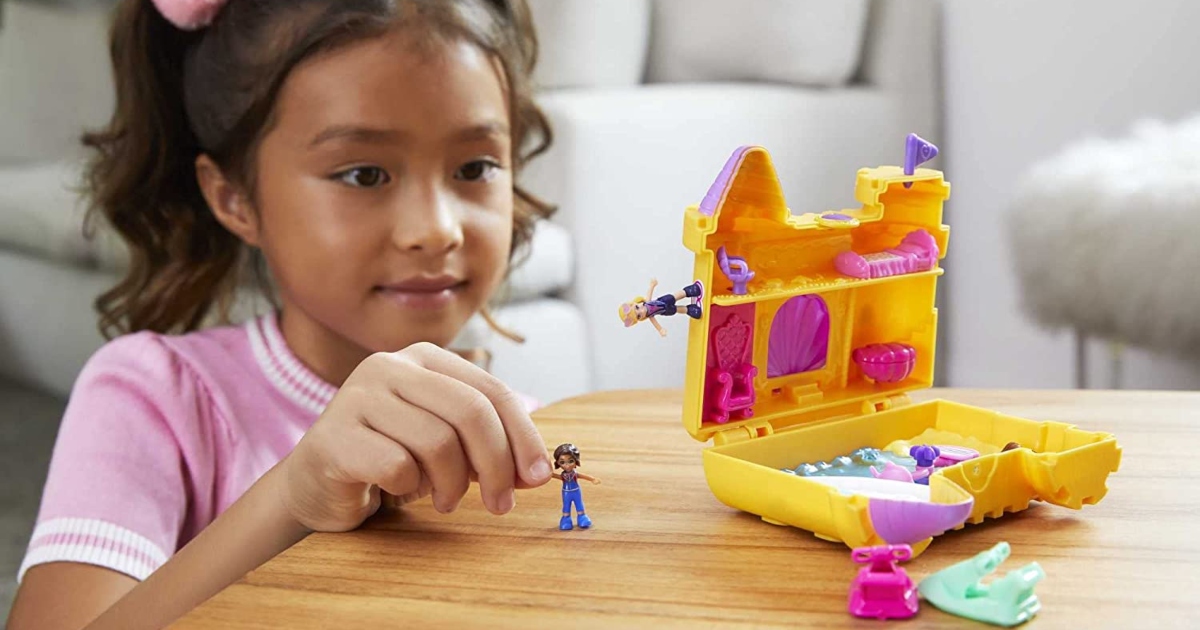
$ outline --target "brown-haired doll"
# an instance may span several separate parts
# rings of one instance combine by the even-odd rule
[[[554,472],[553,478],[562,480],[563,512],[560,520],[559,529],[564,531],[573,529],[571,518],[571,507],[573,503],[577,516],[577,524],[582,529],[588,529],[592,524],[591,519],[586,515],[578,479],[583,479],[599,485],[600,479],[576,471],[577,467],[581,465],[581,457],[580,452],[574,444],[565,443],[560,445],[555,449],[553,458],[556,470],[561,469],[562,473]]]

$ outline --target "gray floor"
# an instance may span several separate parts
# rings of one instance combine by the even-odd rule
[[[65,403],[57,398],[0,381],[0,626],[7,618],[16,586],[16,574],[30,536],[36,514],[54,440]]]

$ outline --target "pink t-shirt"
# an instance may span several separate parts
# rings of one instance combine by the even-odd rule
[[[34,564],[67,561],[99,565],[144,580],[241,496],[255,481],[291,451],[337,391],[305,367],[287,347],[273,314],[233,327],[216,328],[180,336],[138,333],[119,338],[102,347],[87,363],[76,382],[57,439],[37,523],[17,580]]]

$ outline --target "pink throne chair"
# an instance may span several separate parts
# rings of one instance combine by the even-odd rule
[[[723,424],[730,420],[731,415],[741,419],[751,418],[756,397],[753,382],[758,370],[747,358],[752,338],[750,325],[736,314],[730,316],[725,323],[715,328],[712,335],[712,347],[715,364],[708,368],[708,390],[706,394],[707,420]]]

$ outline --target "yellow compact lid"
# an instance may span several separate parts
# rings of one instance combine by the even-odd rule
[[[699,440],[725,442],[768,434],[805,423],[858,415],[888,408],[907,392],[932,385],[937,322],[936,283],[948,241],[948,227],[940,222],[949,187],[938,170],[913,168],[913,146],[933,156],[937,149],[910,135],[909,175],[899,166],[859,169],[854,193],[861,208],[791,215],[770,156],[763,147],[742,147],[735,151],[701,203],[685,210],[683,244],[695,253],[694,277],[703,282],[702,318],[690,321],[683,421],[690,434]]]

